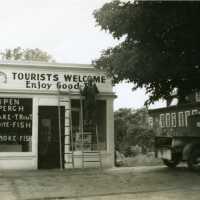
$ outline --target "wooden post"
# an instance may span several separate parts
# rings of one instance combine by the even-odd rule
[[[63,154],[62,149],[62,139],[61,124],[61,114],[60,99],[60,93],[57,95],[59,95],[58,98],[58,118],[59,132],[59,145],[60,159],[60,170],[63,170],[63,158],[62,155],[63,157],[62,152]]]
[[[80,90],[80,125],[81,139],[81,143],[82,157],[82,168],[84,168],[84,152],[83,154],[84,150],[84,144],[83,129],[83,104],[82,100],[81,87]]]

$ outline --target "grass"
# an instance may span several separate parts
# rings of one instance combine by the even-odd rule
[[[145,154],[140,154],[138,155],[137,155],[133,157],[125,157],[123,160],[123,164],[122,166],[132,167],[141,166],[152,166],[161,165],[163,164],[161,159],[158,159],[152,154],[143,155]]]

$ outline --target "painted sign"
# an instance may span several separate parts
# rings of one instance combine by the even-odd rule
[[[27,143],[30,143],[32,138],[32,99],[24,98],[0,98],[0,144],[21,144],[23,145]]]
[[[197,133],[197,131],[191,131],[191,128],[196,127],[196,124],[193,124],[192,119],[193,117],[198,116],[199,116],[200,113],[199,104],[194,104],[196,105],[190,105],[179,107],[181,106],[172,107],[161,109],[157,109],[150,111],[149,123],[150,127],[154,129],[156,133],[157,136],[169,136],[167,137],[176,136],[199,136],[199,129]]]
[[[87,83],[88,79],[93,79],[97,86],[100,92],[112,92],[112,87],[111,80],[106,77],[106,75],[100,72],[90,71],[92,72],[84,71],[80,71],[80,72],[76,70],[75,72],[67,70],[63,71],[52,71],[41,69],[35,71],[27,69],[23,70],[14,68],[12,69],[1,69],[0,74],[0,88],[14,89],[29,90],[40,90],[45,91],[43,90],[50,91],[59,90],[74,91],[79,90],[80,87],[84,86],[85,83]]]

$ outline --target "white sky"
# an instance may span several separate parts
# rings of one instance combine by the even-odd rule
[[[8,48],[13,48],[20,46],[23,48],[39,48],[46,51],[54,57],[57,62],[72,63],[91,63],[91,61],[99,57],[102,49],[116,45],[118,41],[113,40],[112,36],[100,30],[100,27],[96,27],[94,18],[92,14],[94,10],[101,7],[105,2],[109,2],[109,0],[35,0],[19,0],[15,1],[11,0],[0,0],[0,25],[1,29],[0,46],[1,50]],[[118,97],[115,101],[114,106],[115,110],[121,107],[139,108],[143,106],[144,102],[147,98],[143,90],[139,90],[135,92],[131,91],[131,85],[127,84],[121,84],[113,88]]]

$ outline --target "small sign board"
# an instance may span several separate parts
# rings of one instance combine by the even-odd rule
[[[31,142],[32,138],[32,99],[30,98],[0,98],[0,145],[3,144],[23,144]]]
[[[84,150],[91,150],[92,144],[92,137],[91,132],[84,132],[83,135],[79,132],[77,132],[76,135],[76,143],[75,141],[76,145],[76,149],[77,151],[82,150],[82,147],[83,149]],[[83,147],[82,146],[83,144]]]

